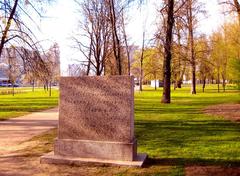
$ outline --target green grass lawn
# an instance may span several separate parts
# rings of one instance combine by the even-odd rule
[[[240,103],[240,92],[229,88],[225,93],[217,93],[216,86],[211,86],[207,88],[205,93],[199,93],[196,95],[191,95],[189,86],[172,92],[172,104],[160,104],[162,91],[154,91],[148,87],[145,91],[135,93],[135,132],[138,140],[139,152],[147,153],[151,159],[153,163],[170,163],[170,164],[182,167],[185,165],[200,164],[213,165],[240,165],[240,124],[225,120],[221,117],[212,116],[203,114],[203,109],[209,105],[225,103]],[[200,92],[200,86],[198,92]]]
[[[164,175],[166,176],[170,175],[175,176],[184,175],[184,166],[193,165],[213,165],[230,167],[235,165],[240,167],[240,124],[226,120],[222,117],[207,115],[203,113],[203,109],[210,105],[226,103],[240,103],[240,92],[236,90],[232,87],[228,87],[225,93],[221,92],[217,93],[217,86],[207,86],[205,92],[201,94],[201,87],[198,87],[198,91],[197,95],[190,95],[190,87],[186,87],[172,91],[172,104],[161,104],[162,89],[155,91],[148,87],[142,92],[135,92],[135,132],[138,142],[138,152],[143,153],[147,153],[149,157],[148,163],[146,168],[140,169],[109,167],[88,167],[86,166],[78,168],[73,167],[64,169],[60,166],[61,172],[72,173],[75,168],[76,173],[86,170],[90,173],[97,175]],[[58,93],[54,90],[53,97],[48,97],[48,94],[43,91],[37,91],[34,93],[30,92],[13,96],[10,95],[0,96],[0,118],[12,113],[25,113],[56,106]],[[53,139],[56,137],[56,133],[47,138],[47,143],[53,143]],[[49,146],[43,145],[41,151],[48,151],[53,150]]]
[[[2,120],[23,115],[28,113],[42,110],[54,107],[56,107],[58,103],[58,91],[55,89],[52,90],[52,95],[53,96],[49,97],[49,93],[44,91],[43,89],[37,89],[33,92],[32,93],[31,88],[21,88],[21,93],[13,95],[12,94],[6,95],[0,95],[0,120]],[[2,89],[6,91],[6,88],[0,88],[0,92]]]

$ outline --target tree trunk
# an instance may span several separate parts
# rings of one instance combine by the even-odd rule
[[[142,66],[143,68],[143,64],[141,61],[140,66],[140,83],[139,85],[140,87],[139,86],[140,90],[141,92],[143,90],[142,86],[143,82],[143,70]]]
[[[118,75],[122,75],[122,71],[121,58],[121,53],[120,42],[117,31],[116,17],[115,10],[114,0],[109,0],[110,14],[110,18],[112,30],[113,45],[113,49],[114,55],[117,65],[117,69]]]
[[[222,74],[222,78],[223,82],[222,81],[223,90],[225,93],[226,81],[224,74]]]
[[[220,77],[219,68],[218,69],[217,80],[218,90],[218,94],[220,91]]]
[[[156,86],[157,81],[156,78],[157,80],[156,75],[156,73],[154,73],[155,86],[155,92],[157,89],[157,84]]]
[[[177,81],[177,88],[182,88],[182,79],[181,79]]]
[[[240,5],[238,1],[239,0],[234,0],[234,4],[238,15],[239,24],[240,26]]]
[[[188,0],[188,23],[189,27],[188,25],[189,35],[189,45],[190,55],[190,59],[192,71],[192,81],[191,92],[192,94],[196,94],[196,64],[194,52],[194,45],[193,28],[193,23],[192,6],[192,0]]]
[[[130,53],[128,44],[126,31],[125,28],[124,14],[122,14],[122,21],[123,25],[122,23],[123,27],[122,25],[123,29],[123,35],[125,43],[126,50],[127,56],[128,70],[128,75],[130,75],[131,70],[130,65],[131,67],[130,62]]]
[[[174,89],[175,91],[177,87],[177,73],[174,73],[173,79],[173,83]]]
[[[196,68],[195,61],[191,64],[192,66],[192,81],[191,92],[192,94],[196,94]]]
[[[202,88],[203,92],[205,92],[206,80],[206,78],[203,79],[203,84]]]
[[[142,87],[143,75],[143,63],[144,57],[145,43],[145,32],[143,32],[142,45],[141,53],[140,64],[140,91],[142,91]]]
[[[49,82],[50,81],[46,81],[46,89],[48,92],[49,88],[49,84],[48,86]]]
[[[86,75],[89,76],[90,70],[90,66],[91,64],[89,60],[88,63],[87,68]]]
[[[101,75],[100,63],[96,63],[96,75],[99,76]]]
[[[35,81],[33,79],[32,84],[32,92],[34,92],[35,85]]]
[[[163,73],[163,84],[164,88],[163,89],[163,93],[161,102],[164,103],[170,103],[171,101],[171,71],[172,47],[172,35],[174,23],[174,0],[168,0],[167,3],[167,8],[168,6],[167,13],[167,22],[166,35],[166,39],[164,45],[164,54]]]
[[[174,79],[173,86],[174,84],[174,90],[176,90],[177,86],[177,79],[178,78]]]
[[[12,94],[14,97],[15,94],[14,83],[12,83]]]
[[[50,98],[52,94],[52,87],[51,86],[52,82],[50,80],[49,85],[49,94]]]
[[[180,52],[181,54],[181,35],[180,33],[181,27],[177,26],[177,34],[178,48],[179,46],[178,51],[178,76],[175,77],[178,78],[174,81],[176,81],[175,84],[176,88],[181,88],[182,80],[182,79],[184,72],[185,68],[184,67],[181,71],[181,60],[182,58]],[[181,72],[182,70],[182,74]]]

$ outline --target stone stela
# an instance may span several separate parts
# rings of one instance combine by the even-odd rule
[[[137,155],[137,142],[134,136],[134,79],[130,76],[101,76],[86,76],[82,77],[62,77],[60,81],[60,93],[59,116],[59,122],[58,135],[54,145],[54,152],[41,157],[41,163],[70,164],[78,165],[84,162],[89,162],[122,165],[137,166],[141,166],[146,158],[145,154]]]

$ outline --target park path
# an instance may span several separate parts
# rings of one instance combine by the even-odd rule
[[[15,151],[20,149],[19,148],[19,144],[32,138],[33,137],[45,132],[53,128],[56,128],[58,123],[58,108],[53,108],[55,109],[46,110],[41,112],[37,112],[19,117],[3,121],[0,121],[0,156],[2,156]]]

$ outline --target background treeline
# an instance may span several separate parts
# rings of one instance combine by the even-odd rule
[[[209,36],[203,35],[205,34],[200,35],[194,39],[195,44],[194,49],[194,54],[196,65],[196,77],[197,83],[202,84],[203,92],[206,83],[213,84],[218,84],[218,89],[222,88],[225,92],[225,87],[227,83],[235,84],[239,85],[240,73],[240,29],[238,23],[235,23],[226,23],[220,27],[214,32]],[[181,43],[177,40],[177,36],[173,42],[173,54],[171,66],[171,83],[173,83],[175,88],[180,88],[183,82],[191,84],[191,61],[188,55],[188,43]],[[146,47],[144,53],[143,68],[143,76],[144,82],[148,82],[156,79],[163,80],[163,61],[164,57],[163,52],[163,46],[159,45],[158,47]],[[140,73],[141,67],[140,61],[141,49],[135,51],[134,60],[131,69],[132,74],[136,77],[140,77]]]

